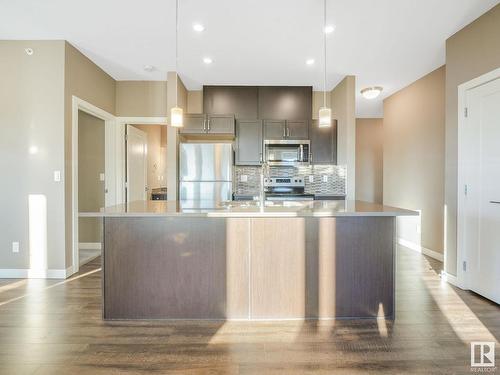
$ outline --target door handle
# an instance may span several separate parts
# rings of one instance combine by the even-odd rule
[[[500,204],[500,201],[490,201],[490,203],[495,204]]]

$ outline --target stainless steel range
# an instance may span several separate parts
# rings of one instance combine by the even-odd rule
[[[305,182],[303,177],[268,177],[264,179],[264,191],[266,200],[314,200],[314,195],[305,193]]]

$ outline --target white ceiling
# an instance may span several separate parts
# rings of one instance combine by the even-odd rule
[[[204,84],[283,85],[312,85],[317,90],[323,90],[322,65],[322,0],[179,0],[179,72],[188,89],[199,89]],[[327,23],[335,25],[336,31],[328,36],[328,67],[327,88],[331,89],[347,74],[357,75],[357,117],[382,117],[382,99],[443,64],[445,60],[445,39],[500,2],[499,0],[327,0]],[[66,39],[117,80],[166,80],[166,71],[175,70],[175,0],[0,0],[0,39]],[[384,91],[379,98],[369,101],[358,95],[361,88],[374,85],[384,86]],[[198,34],[191,28],[194,22],[204,23],[206,30]],[[201,60],[207,56],[213,59],[212,65],[205,65]],[[307,66],[304,61],[313,57],[317,62],[312,66]],[[156,68],[151,72],[146,72],[143,65],[151,65]]]

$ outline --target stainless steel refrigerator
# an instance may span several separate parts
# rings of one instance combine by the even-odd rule
[[[223,201],[232,200],[232,172],[233,158],[232,145],[229,143],[181,143],[179,149],[180,156],[179,195],[181,201],[193,201],[201,203],[192,203],[195,205],[209,206],[217,202]]]

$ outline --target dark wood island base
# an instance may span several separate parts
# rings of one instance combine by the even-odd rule
[[[245,320],[276,319],[394,318],[395,250],[396,216],[363,216],[329,217],[264,217],[110,216],[104,218],[104,257],[103,273],[104,319],[241,319]]]

